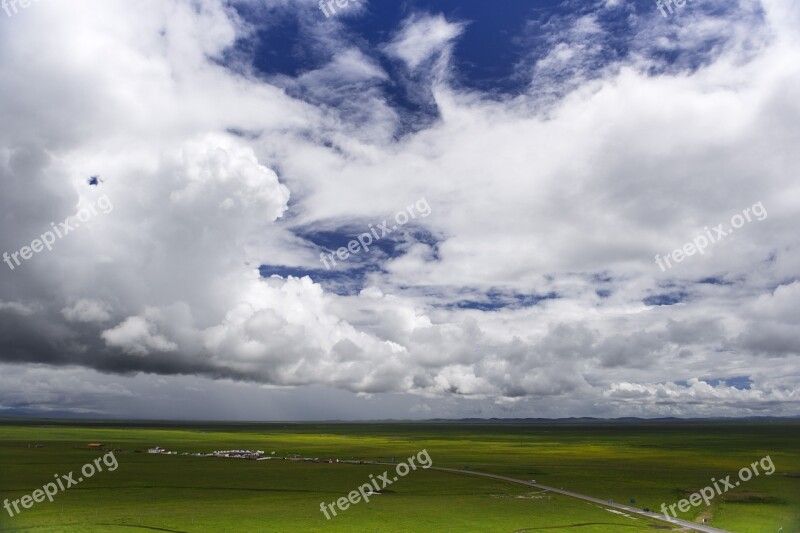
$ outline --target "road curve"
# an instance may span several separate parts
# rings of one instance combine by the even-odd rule
[[[446,472],[467,475],[473,475],[487,477],[520,484],[530,487],[535,487],[544,490],[597,504],[608,508],[612,508],[625,511],[629,513],[639,515],[671,524],[684,527],[691,530],[706,533],[731,533],[729,531],[674,518],[668,518],[661,514],[652,512],[648,512],[632,507],[616,503],[611,503],[608,501],[540,484],[534,484],[520,479],[494,474],[463,470],[437,467],[430,467],[429,469]]]

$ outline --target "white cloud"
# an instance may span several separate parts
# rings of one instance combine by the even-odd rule
[[[72,306],[63,308],[61,313],[67,320],[75,322],[103,322],[111,319],[111,308],[107,303],[93,300],[81,299],[76,302]]]
[[[710,417],[729,416],[756,416],[763,415],[765,410],[773,410],[779,413],[786,413],[782,405],[790,406],[798,401],[797,391],[788,380],[780,380],[762,388],[738,388],[721,383],[713,386],[707,382],[694,378],[684,385],[672,383],[640,384],[626,382],[614,383],[603,394],[605,400],[617,404],[622,412],[629,416],[706,416]]]
[[[42,366],[2,365],[0,379],[0,414],[5,410],[20,409],[29,412],[50,412],[54,411],[85,414],[100,412],[104,403],[116,399],[130,402],[134,394],[115,379],[99,375],[89,370],[73,367],[54,369]]]
[[[461,34],[464,28],[462,24],[448,22],[442,15],[411,17],[405,23],[402,29],[385,48],[385,52],[404,61],[411,70],[416,69],[424,62],[442,51],[457,37]]]
[[[110,346],[119,348],[127,353],[144,356],[154,352],[169,352],[176,351],[178,346],[161,335],[157,334],[155,325],[146,318],[137,316],[128,318],[117,326],[102,333],[102,337]]]
[[[251,381],[281,387],[332,387],[360,393],[413,393],[438,413],[532,409],[552,415],[638,413],[752,412],[762,406],[783,413],[797,412],[797,397],[788,390],[800,372],[797,331],[798,209],[796,123],[800,119],[797,8],[777,0],[764,1],[764,25],[756,15],[737,21],[729,41],[697,68],[672,71],[649,53],[660,42],[679,52],[723,31],[721,21],[693,10],[676,37],[647,23],[637,36],[640,53],[598,71],[594,63],[604,50],[595,18],[583,16],[565,26],[586,41],[553,42],[543,60],[527,66],[535,83],[529,93],[501,99],[454,85],[447,77],[452,43],[470,27],[435,15],[412,15],[391,41],[375,50],[330,29],[324,38],[340,46],[330,61],[291,80],[258,78],[237,54],[221,65],[236,38],[251,38],[252,29],[222,2],[202,0],[196,10],[181,2],[107,0],[29,9],[0,33],[0,187],[0,209],[11,223],[0,237],[1,249],[14,250],[101,193],[114,202],[114,214],[59,242],[59,248],[0,278],[0,353],[9,360],[94,367],[104,372],[186,374]],[[297,233],[378,223],[423,196],[431,203],[431,215],[420,222],[436,243],[410,235],[403,249],[367,274],[364,291],[339,296],[307,278],[260,278],[259,264],[315,269],[320,251]],[[414,80],[429,91],[440,116],[425,128],[399,136],[402,118],[381,91],[388,79],[378,55],[382,49],[416,71],[436,60],[437,76]],[[652,259],[760,200],[770,216],[663,274]],[[748,391],[690,380],[754,375]],[[683,306],[644,305],[645,297],[676,294]],[[543,99],[535,84],[548,79],[566,97]],[[106,180],[98,188],[88,188],[85,178],[98,173]],[[569,80],[547,78],[568,71]]]
[[[28,305],[18,302],[10,302],[0,301],[0,311],[6,311],[18,314],[24,316],[28,316],[33,314],[37,311],[34,306]]]

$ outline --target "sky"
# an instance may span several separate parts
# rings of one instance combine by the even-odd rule
[[[800,150],[800,4],[792,0],[689,0],[681,7],[648,0],[463,0],[341,0],[339,4],[300,0],[46,0],[0,7],[0,416],[237,420],[361,420],[450,418],[799,416],[800,376]]]

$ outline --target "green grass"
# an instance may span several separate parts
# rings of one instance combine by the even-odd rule
[[[451,423],[319,424],[141,424],[35,421],[0,421],[0,499],[17,499],[49,482],[55,473],[74,471],[103,454],[86,448],[88,442],[102,442],[127,451],[116,454],[120,465],[116,472],[103,472],[59,495],[54,503],[43,502],[13,518],[0,508],[0,531],[56,531],[79,532],[155,530],[179,531],[470,532],[564,531],[581,532],[652,531],[664,523],[622,517],[585,502],[555,495],[538,495],[528,487],[484,478],[417,469],[389,487],[393,492],[359,503],[328,522],[319,510],[320,502],[333,502],[388,468],[380,465],[320,464],[275,460],[257,462],[183,456],[154,456],[132,452],[157,445],[180,452],[252,447],[283,456],[294,453],[310,457],[400,461],[426,448],[436,466],[504,474],[624,503],[635,497],[636,506],[658,511],[662,502],[669,505],[709,484],[712,477],[719,479],[769,454],[777,470],[771,477],[762,475],[715,499],[710,508],[694,508],[680,518],[711,517],[711,525],[739,533],[778,531],[800,533],[800,422],[474,424]],[[28,444],[43,444],[44,448],[28,448]]]

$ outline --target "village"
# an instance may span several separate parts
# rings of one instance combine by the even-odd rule
[[[383,460],[371,461],[367,460],[330,458],[308,457],[294,453],[290,453],[284,456],[278,456],[274,450],[268,454],[263,450],[236,449],[226,450],[217,450],[210,452],[180,452],[156,446],[142,450],[127,450],[108,444],[93,442],[85,445],[91,450],[100,451],[113,451],[117,453],[144,453],[152,455],[167,455],[201,457],[213,457],[218,458],[261,461],[268,460],[283,460],[299,462],[320,463],[366,464],[387,463],[396,463],[396,457],[387,458]],[[43,444],[28,443],[27,448],[45,448]]]
[[[238,459],[260,460],[273,459],[274,452],[269,456],[262,450],[218,450],[207,453],[196,452],[194,453],[172,451],[156,446],[147,450],[147,454],[168,455],[177,455],[201,457],[212,457]]]
[[[322,463],[331,463],[367,464],[372,462],[352,459],[348,460],[334,458],[318,458],[304,457],[298,454],[289,454],[286,456],[277,457],[275,450],[268,454],[262,450],[219,450],[207,453],[195,452],[195,453],[171,451],[157,446],[147,450],[147,454],[170,455],[176,455],[202,457],[210,457],[234,459],[243,459],[260,461],[278,459],[301,462]]]

